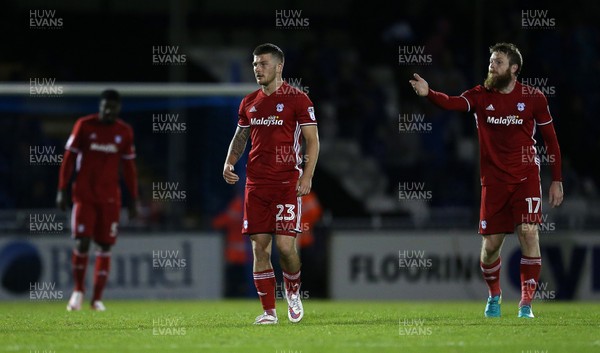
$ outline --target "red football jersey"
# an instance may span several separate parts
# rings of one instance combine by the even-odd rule
[[[480,85],[464,92],[461,96],[467,100],[469,106],[468,110],[474,113],[478,131],[480,151],[480,163],[481,185],[489,185],[502,183],[507,184],[519,183],[529,178],[539,179],[540,164],[536,156],[534,135],[536,130],[536,125],[544,125],[552,122],[546,97],[538,89],[516,82],[514,89],[508,95],[489,90]]]
[[[251,147],[247,165],[247,185],[275,185],[296,183],[302,172],[301,165],[303,160],[300,155],[302,143],[301,126],[317,124],[315,116],[313,104],[306,94],[284,82],[278,90],[269,95],[265,95],[260,89],[246,96],[240,104],[238,126],[250,128]]]
[[[65,148],[78,155],[77,156],[75,168],[76,176],[72,189],[73,202],[121,203],[121,194],[119,182],[119,168],[121,159],[131,159],[135,158],[133,131],[130,125],[119,119],[112,124],[106,124],[99,121],[98,114],[91,114],[77,120]]]

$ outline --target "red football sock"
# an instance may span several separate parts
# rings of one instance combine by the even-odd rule
[[[480,262],[481,272],[482,270],[483,277],[488,287],[489,295],[490,297],[501,295],[500,280],[501,260],[500,256],[494,263],[490,264],[485,264],[482,262]]]
[[[94,282],[94,292],[92,302],[97,300],[101,300],[103,292],[105,286],[107,281],[110,268],[111,252],[97,252],[96,255],[95,265]]]
[[[525,305],[530,305],[533,298],[536,290],[541,269],[541,257],[533,257],[521,256],[520,269],[521,291],[521,300],[518,307]]]
[[[285,271],[282,271],[285,287],[288,293],[296,293],[299,291],[301,283],[300,278],[301,271],[299,270],[295,273],[289,273]]]
[[[269,269],[264,271],[254,272],[253,276],[255,285],[264,311],[271,313],[274,313],[275,305],[275,291],[276,281],[273,269]]]
[[[77,291],[84,292],[84,284],[85,276],[87,268],[88,260],[88,253],[81,253],[76,250],[73,250],[72,257],[72,266],[74,282],[74,290]]]

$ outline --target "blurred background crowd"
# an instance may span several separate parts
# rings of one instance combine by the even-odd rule
[[[415,71],[425,78],[433,89],[455,95],[483,82],[487,70],[489,46],[500,41],[515,42],[525,58],[521,77],[545,81],[550,106],[562,151],[565,205],[552,213],[559,228],[597,228],[600,142],[600,120],[596,118],[600,102],[600,31],[597,22],[599,4],[577,0],[557,5],[509,0],[498,3],[463,0],[452,1],[370,2],[347,0],[325,3],[317,1],[262,1],[258,3],[235,1],[115,1],[55,2],[7,0],[0,15],[0,31],[4,48],[0,57],[0,83],[30,84],[30,78],[54,78],[57,82],[252,83],[251,51],[260,43],[273,42],[287,53],[283,76],[302,88],[315,104],[323,149],[313,183],[317,215],[313,221],[314,238],[305,243],[306,252],[325,241],[328,228],[466,228],[476,232],[479,202],[478,142],[473,115],[443,111],[413,94],[407,82]],[[122,226],[129,231],[178,230],[235,232],[239,218],[239,197],[244,185],[229,186],[221,179],[223,160],[237,121],[237,108],[242,97],[133,97],[124,92],[122,118],[133,126],[136,135],[142,218]],[[19,210],[54,208],[59,165],[31,165],[31,146],[55,146],[60,154],[76,118],[97,111],[98,96],[36,97],[8,94],[0,95],[0,207],[5,230],[19,231]],[[177,181],[188,194],[184,202],[166,202],[152,199],[152,182]],[[153,132],[152,115],[176,112],[187,127],[182,134]],[[30,29],[30,10],[51,8],[64,21],[60,29]],[[187,58],[184,65],[154,65],[152,59],[153,46],[176,46]],[[398,200],[399,183],[421,182],[433,197],[420,203]],[[421,114],[430,128],[410,133],[398,129],[401,114]],[[541,19],[554,19],[552,26],[523,27],[524,11],[532,9],[547,10]],[[399,48],[422,48],[430,60],[424,63],[400,63]],[[292,28],[278,25],[282,10],[301,10],[293,15],[304,22]],[[542,166],[543,189],[546,193],[550,180],[547,166]]]

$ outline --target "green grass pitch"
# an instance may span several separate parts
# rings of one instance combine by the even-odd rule
[[[272,326],[252,326],[255,316],[261,312],[258,300],[236,301],[116,301],[106,300],[107,312],[91,312],[87,306],[81,312],[66,312],[66,302],[0,302],[0,352],[52,353],[97,352],[208,352],[246,353],[407,352],[548,353],[571,352],[600,352],[600,304],[581,302],[536,302],[533,307],[536,319],[530,320],[516,318],[516,302],[502,303],[503,317],[499,319],[486,319],[482,317],[485,302],[418,302],[406,301],[370,302],[304,300],[305,316],[301,323],[293,324],[288,321],[283,301],[278,301],[280,324]]]

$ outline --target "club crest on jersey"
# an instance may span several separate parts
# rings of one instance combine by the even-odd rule
[[[115,143],[119,144],[120,142],[121,144],[122,139],[121,135],[116,135],[115,138]]]
[[[525,107],[525,103],[519,102],[518,104],[517,102],[517,107],[518,111],[524,111]]]
[[[263,118],[252,118],[250,121],[251,125],[264,126],[283,126],[284,121],[277,116],[276,115],[272,115],[266,118],[262,117]]]
[[[284,104],[282,103],[280,103],[276,105],[276,108],[277,112],[282,112],[284,108]]]
[[[96,139],[97,137],[96,133],[94,132],[90,134],[89,138],[92,140]]]

